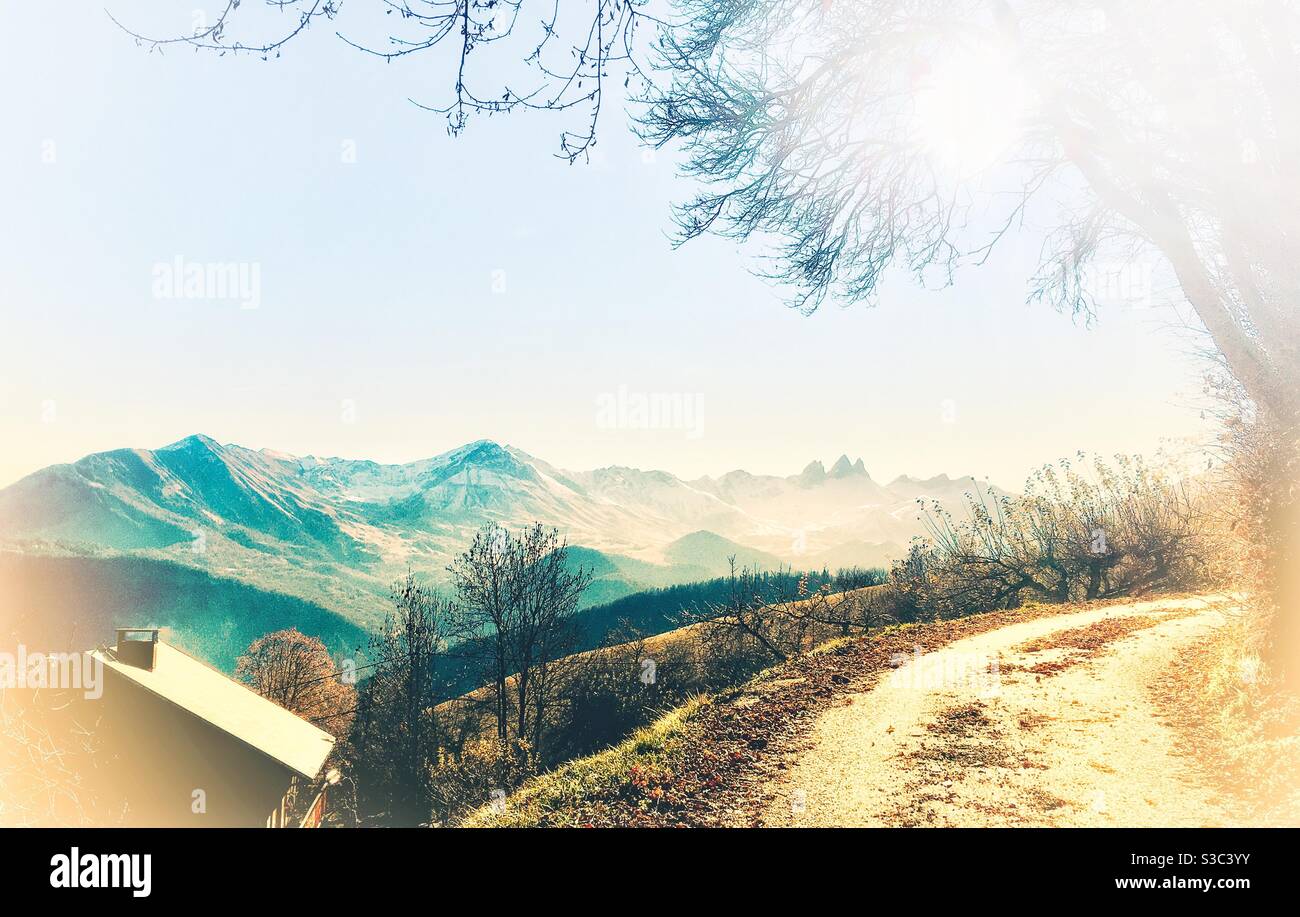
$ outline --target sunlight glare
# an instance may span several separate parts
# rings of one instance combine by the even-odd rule
[[[987,50],[960,52],[933,64],[927,73],[918,80],[914,97],[914,112],[919,141],[937,167],[960,178],[983,171],[993,165],[1003,156],[1019,134],[1029,100],[1029,93],[1022,73],[1007,58]]]

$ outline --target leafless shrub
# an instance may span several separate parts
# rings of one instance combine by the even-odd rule
[[[895,565],[891,575],[902,605],[914,616],[947,618],[992,609],[1016,607],[1028,599],[1052,602],[1098,599],[1199,585],[1206,579],[1204,516],[1188,483],[1137,458],[1119,456],[1113,464],[1094,457],[1085,472],[1067,460],[1036,472],[1020,497],[998,497],[979,489],[967,495],[962,520],[935,502],[923,507],[929,536],[915,540],[907,557]]]
[[[737,674],[754,671],[761,664],[783,661],[835,636],[849,636],[894,622],[891,602],[881,593],[880,576],[867,571],[860,578],[862,582],[873,584],[836,593],[829,582],[813,590],[807,575],[800,576],[791,588],[783,578],[765,578],[749,568],[738,568],[733,556],[725,598],[688,611],[682,615],[682,624],[696,627],[713,667]],[[844,576],[839,580],[846,583],[857,580]]]

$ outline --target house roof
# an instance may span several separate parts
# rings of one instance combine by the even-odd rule
[[[208,665],[165,643],[156,644],[155,666],[151,671],[119,661],[111,648],[91,651],[90,655],[114,671],[148,691],[177,705],[240,741],[262,752],[288,768],[311,780],[318,774],[335,743],[334,737]]]

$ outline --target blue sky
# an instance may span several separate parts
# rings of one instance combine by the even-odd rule
[[[63,4],[0,4],[0,60],[6,141],[0,148],[6,217],[0,229],[0,486],[42,466],[119,446],[158,446],[191,433],[290,452],[408,461],[484,437],[507,442],[569,469],[614,464],[661,468],[689,477],[743,467],[753,472],[794,473],[810,460],[861,455],[874,477],[973,473],[1016,486],[1033,466],[1079,450],[1152,452],[1163,440],[1199,437],[1197,368],[1163,310],[1106,309],[1091,330],[1024,298],[1041,238],[1029,230],[943,292],[891,281],[876,309],[827,307],[809,319],[784,308],[779,292],[750,274],[752,252],[714,238],[671,249],[670,205],[689,192],[666,153],[647,159],[629,134],[623,110],[607,108],[597,162],[572,167],[552,155],[561,124],[541,115],[477,120],[461,138],[448,138],[442,119],[410,105],[408,95],[438,101],[451,76],[433,57],[388,65],[348,48],[324,27],[300,38],[276,62],[137,48],[97,7],[71,18]],[[153,295],[154,265],[184,262],[253,262],[260,272],[260,307],[250,311],[229,300],[159,299]],[[621,386],[634,393],[686,394],[701,405],[700,430],[609,428],[598,423],[598,401]],[[143,27],[187,31],[191,18],[162,3],[108,4]]]

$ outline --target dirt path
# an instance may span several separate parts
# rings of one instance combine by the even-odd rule
[[[1004,627],[904,661],[869,692],[849,696],[818,719],[807,749],[793,759],[783,777],[766,788],[774,796],[762,819],[766,825],[849,826],[924,825],[945,826],[1213,826],[1233,823],[1213,794],[1195,781],[1184,760],[1174,754],[1172,732],[1158,720],[1148,696],[1148,683],[1176,658],[1180,648],[1222,623],[1224,604],[1201,598],[1141,602],[1040,619]]]

